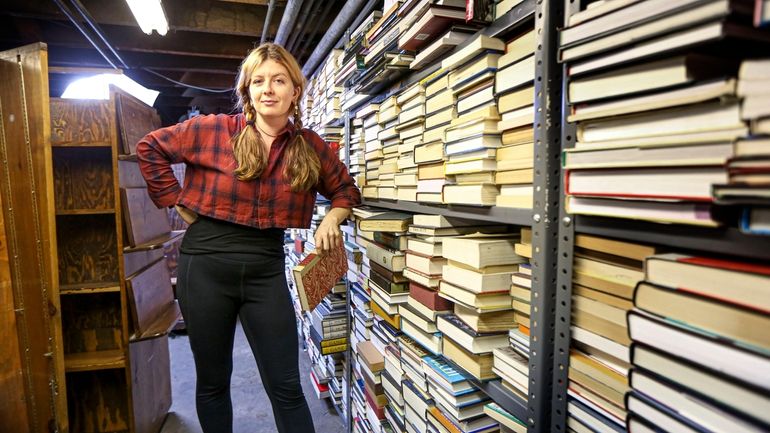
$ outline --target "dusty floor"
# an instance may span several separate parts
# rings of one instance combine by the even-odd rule
[[[256,364],[240,325],[236,332],[234,355],[234,368],[232,380],[232,395],[234,415],[234,433],[276,433],[271,407],[257,371]],[[169,340],[171,359],[172,391],[173,403],[161,433],[201,433],[195,410],[195,377],[193,360],[186,335],[173,335]],[[344,422],[327,400],[319,400],[313,392],[308,375],[303,375],[302,380],[303,389],[311,411],[317,433],[340,433],[345,431]],[[300,372],[310,372],[310,363],[307,353],[300,351]]]

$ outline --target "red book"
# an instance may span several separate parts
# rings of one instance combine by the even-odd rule
[[[410,282],[409,290],[410,296],[422,304],[434,311],[444,311],[453,309],[453,302],[439,296],[438,291],[435,291],[413,282]]]
[[[322,256],[318,256],[315,252],[311,253],[292,269],[301,305],[302,311],[312,311],[347,272],[348,268],[344,246],[341,243],[339,247],[333,249]]]

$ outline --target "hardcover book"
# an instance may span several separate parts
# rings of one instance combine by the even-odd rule
[[[347,272],[348,268],[346,253],[343,245],[341,244],[322,256],[318,256],[315,252],[311,253],[292,269],[302,310],[311,311],[315,308]]]

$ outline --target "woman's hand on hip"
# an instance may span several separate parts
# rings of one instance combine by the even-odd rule
[[[189,225],[196,221],[198,217],[198,214],[191,210],[185,207],[179,205],[175,205],[175,209],[182,219]]]

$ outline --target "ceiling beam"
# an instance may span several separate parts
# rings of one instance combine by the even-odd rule
[[[178,31],[186,31],[235,35],[259,38],[262,32],[262,28],[267,10],[265,6],[230,2],[213,2],[206,0],[164,0],[163,6],[169,21],[169,32]],[[89,13],[101,25],[113,25],[139,28],[125,1],[84,0],[82,2]],[[5,0],[0,14],[21,17],[49,20],[67,21],[67,17],[63,15],[54,2],[47,0]],[[276,33],[279,23],[274,21],[270,28],[270,33]],[[285,3],[275,12],[282,15]],[[160,38],[162,37],[153,33],[152,37]]]
[[[235,74],[240,64],[240,60],[232,59],[219,59],[211,58],[201,62],[201,57],[185,56],[174,56],[152,53],[124,52],[121,56],[130,68],[147,68],[155,70],[204,72],[211,73]],[[103,58],[93,49],[81,48],[69,48],[54,45],[48,47],[49,55],[49,64],[55,66],[105,67],[109,66]]]

